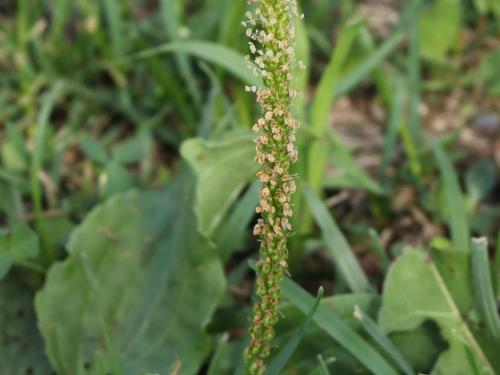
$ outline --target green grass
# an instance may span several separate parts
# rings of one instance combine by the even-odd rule
[[[75,369],[74,374],[204,374],[235,374],[240,366],[254,278],[248,264],[254,261],[258,245],[252,234],[259,186],[255,181],[250,130],[260,111],[244,85],[260,85],[243,60],[248,51],[242,22],[247,6],[245,0],[76,1],[20,0],[0,4],[0,318],[0,374],[22,373],[51,374],[53,369]],[[445,0],[409,2],[401,8],[373,7],[371,1],[320,1],[299,1],[306,18],[297,22],[296,53],[307,69],[295,72],[294,86],[305,94],[295,102],[294,111],[301,124],[298,135],[299,161],[295,167],[298,188],[294,200],[293,235],[289,240],[291,278],[284,281],[283,309],[270,359],[271,373],[292,374],[446,373],[458,368],[471,373],[500,372],[498,312],[500,293],[500,200],[500,169],[494,153],[498,130],[498,78],[494,66],[500,21],[500,9],[481,0],[447,5]],[[415,323],[421,311],[435,332]],[[453,335],[456,322],[467,337]],[[417,273],[432,276],[409,283]],[[359,321],[353,314],[355,305],[363,312]],[[470,237],[485,237],[489,243],[470,241]],[[442,294],[431,288],[436,278]],[[453,306],[453,316],[446,316],[446,306]],[[325,295],[310,295],[321,288]]]

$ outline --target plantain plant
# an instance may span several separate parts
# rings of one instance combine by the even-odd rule
[[[245,351],[246,374],[263,374],[265,369],[264,360],[270,355],[270,342],[274,336],[274,326],[278,319],[278,305],[280,293],[280,286],[287,268],[287,237],[292,233],[289,218],[293,215],[289,200],[296,189],[294,177],[290,172],[291,165],[296,162],[298,157],[295,132],[299,124],[292,114],[291,109],[294,99],[298,94],[292,87],[293,69],[296,64],[303,65],[295,60],[294,45],[294,17],[298,16],[295,0],[250,0],[253,11],[246,11],[244,23],[249,47],[252,57],[248,56],[247,61],[254,74],[261,78],[261,87],[246,86],[246,90],[256,94],[256,99],[261,108],[261,116],[252,128],[258,134],[256,140],[256,161],[262,166],[257,175],[261,183],[260,198],[256,211],[261,216],[254,228],[254,235],[258,236],[260,241],[260,257],[256,268],[257,272],[256,289],[257,299],[253,308],[254,316],[250,331],[250,342]]]

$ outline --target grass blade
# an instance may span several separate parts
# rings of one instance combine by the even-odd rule
[[[311,125],[307,130],[311,133],[314,138],[310,145],[299,144],[299,152],[305,148],[307,153],[306,157],[301,159],[296,167],[302,176],[306,176],[307,182],[318,196],[321,192],[323,179],[328,155],[328,146],[324,139],[324,135],[329,125],[328,121],[332,103],[334,99],[334,89],[340,80],[342,69],[363,24],[359,21],[355,21],[343,28],[329,62],[322,76],[314,97],[312,104],[310,121]],[[305,206],[299,195],[294,198],[294,204],[298,213],[293,220],[292,225],[300,236],[308,233],[312,225],[312,216]],[[299,262],[301,253],[297,249],[297,241],[293,241],[292,246],[295,250],[291,252],[290,267],[295,268]]]
[[[342,70],[356,38],[360,31],[363,24],[358,21],[349,25],[342,30],[328,66],[323,74],[319,84],[312,104],[311,113],[311,132],[318,138],[313,143],[307,156],[308,168],[307,179],[308,183],[315,192],[319,194],[321,190],[321,186],[327,157],[327,145],[321,139],[328,127],[329,123],[328,119],[330,114],[331,106],[334,99],[334,90],[340,79]]]
[[[379,235],[375,229],[370,228],[368,232],[370,239],[371,248],[372,248],[385,272],[386,273],[389,267],[390,263],[382,243]]]
[[[382,161],[380,167],[380,176],[383,182],[384,188],[388,189],[389,177],[388,168],[391,158],[394,154],[397,136],[401,123],[405,98],[404,85],[400,81],[396,81],[396,90],[391,106],[391,110],[389,124],[384,140]]]
[[[53,259],[53,254],[48,254],[43,240],[42,229],[43,214],[42,199],[42,192],[39,180],[39,173],[42,167],[43,160],[43,156],[45,152],[45,146],[46,136],[49,124],[49,119],[54,106],[64,88],[62,82],[57,82],[45,96],[43,100],[40,112],[37,121],[35,140],[33,154],[30,169],[30,180],[31,194],[34,210],[36,227],[41,239],[42,244],[41,249],[43,259],[48,263]]]
[[[432,142],[431,146],[440,170],[448,207],[448,217],[452,240],[453,245],[455,249],[465,250],[469,250],[469,227],[463,195],[461,191],[458,178],[450,160],[438,142]]]
[[[331,145],[329,152],[332,159],[332,163],[342,169],[347,177],[348,177],[355,183],[356,187],[359,187],[371,193],[379,195],[383,193],[383,189],[378,182],[373,179],[357,162],[348,146],[340,139],[333,129],[329,128],[327,132],[328,139]],[[335,186],[334,177],[332,182],[329,186]],[[322,186],[326,186],[325,181],[324,181]]]
[[[410,163],[413,173],[418,177],[422,172],[422,167],[420,162],[420,158],[417,145],[422,144],[422,128],[419,111],[420,103],[420,61],[419,57],[420,49],[420,30],[419,28],[420,0],[410,0],[408,7],[412,16],[408,17],[408,24],[410,36],[410,41],[408,57],[408,71],[409,107],[410,117],[407,138],[409,148],[417,153],[411,158]]]
[[[235,51],[219,44],[203,41],[198,41],[192,40],[188,41],[176,42],[165,44],[149,49],[143,50],[132,56],[132,59],[143,59],[152,57],[167,53],[182,52],[198,57],[221,66],[231,73],[236,77],[249,84],[260,85],[260,79],[254,76],[247,66],[242,55]]]
[[[200,107],[202,102],[201,92],[198,86],[187,56],[184,52],[180,51],[175,54],[175,59],[181,74],[186,83],[189,93],[197,107]],[[179,33],[178,16],[178,12],[171,0],[160,0],[160,6],[162,22],[163,22],[165,30],[168,36],[172,41],[176,42],[180,40]]]
[[[125,51],[123,37],[123,27],[118,5],[116,0],[104,0],[104,7],[106,19],[108,23],[110,31],[111,45],[113,52],[113,56],[116,58],[123,56]]]
[[[386,359],[382,356],[368,343],[345,323],[337,317],[335,313],[326,307],[320,304],[316,312],[313,317],[313,321],[329,335],[341,345],[363,364],[368,369],[376,375],[397,375],[396,370],[388,363]],[[292,304],[306,314],[314,303],[314,298],[294,282],[287,277],[283,282],[282,286],[283,294]]]
[[[471,248],[472,254],[471,258],[472,264],[472,274],[475,293],[479,311],[486,326],[493,337],[500,338],[500,319],[498,314],[497,305],[493,291],[492,282],[489,266],[488,258],[487,239],[483,237],[481,238],[474,238],[471,242]]]
[[[299,344],[307,329],[319,305],[324,293],[322,286],[319,289],[314,303],[301,326],[284,347],[270,365],[266,371],[265,375],[278,375],[293,354]]]
[[[371,289],[369,282],[347,241],[323,203],[311,188],[305,187],[304,194],[315,219],[321,229],[329,254],[335,262],[341,272],[343,277],[352,291],[357,292],[365,292]]]
[[[496,295],[500,300],[500,230],[497,235],[496,244],[496,250],[494,260],[493,259],[494,271],[493,278],[494,282],[494,286],[496,290]]]
[[[354,316],[360,323],[363,328],[370,336],[388,355],[399,367],[405,375],[414,375],[415,373],[410,365],[395,346],[388,338],[376,323],[357,306],[356,305],[354,312]]]
[[[330,373],[325,362],[322,357],[319,353],[317,357],[319,365],[319,369],[320,375],[330,375]]]
[[[404,38],[405,34],[403,30],[398,29],[385,40],[385,41],[361,63],[344,77],[340,80],[335,88],[335,98],[341,97],[349,92],[368,76],[373,69],[374,69],[392,53],[397,48]]]

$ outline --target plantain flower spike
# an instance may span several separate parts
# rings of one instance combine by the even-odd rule
[[[252,127],[256,134],[256,161],[262,166],[256,177],[261,181],[260,201],[255,211],[261,216],[254,228],[254,235],[258,236],[260,241],[260,258],[257,264],[256,297],[253,320],[250,330],[250,342],[245,351],[246,374],[257,375],[263,374],[265,369],[265,359],[270,355],[270,342],[274,336],[274,327],[278,319],[278,307],[281,283],[287,268],[287,238],[292,233],[289,218],[293,215],[289,200],[296,189],[294,177],[290,173],[291,164],[297,161],[298,154],[295,142],[295,133],[299,124],[290,111],[292,104],[298,93],[292,89],[293,67],[303,67],[302,63],[296,61],[294,53],[294,18],[298,16],[295,0],[248,0],[253,11],[247,11],[243,22],[252,58],[247,55],[247,63],[254,73],[261,78],[262,83],[261,87],[245,86],[246,91],[254,93],[261,108],[261,116]]]

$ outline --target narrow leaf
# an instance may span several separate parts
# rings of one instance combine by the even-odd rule
[[[472,275],[475,293],[476,301],[478,308],[483,320],[492,336],[496,338],[500,338],[500,319],[498,314],[497,305],[493,291],[492,282],[489,266],[488,258],[487,239],[483,237],[472,239],[471,244],[472,255],[471,259],[472,263]]]
[[[288,342],[283,348],[274,360],[266,371],[266,375],[278,375],[293,354],[299,344],[307,329],[319,305],[324,293],[323,287],[320,287],[317,294],[316,299],[314,303],[301,326]]]
[[[139,52],[131,58],[144,59],[163,54],[177,52],[183,52],[201,58],[210,62],[221,66],[238,78],[247,83],[256,85],[260,85],[260,80],[252,74],[246,65],[242,55],[235,51],[219,44],[203,41],[191,41],[177,42],[166,44]]]
[[[344,278],[352,291],[357,292],[363,292],[371,289],[369,282],[347,241],[325,206],[314,192],[310,188],[305,187],[303,192],[316,221],[320,227],[327,247],[328,253],[338,266]]]
[[[449,158],[443,150],[439,143],[432,141],[431,146],[438,164],[441,174],[448,207],[448,217],[453,245],[455,249],[465,250],[469,250],[469,226],[463,196],[460,187],[457,175]]]
[[[317,357],[319,364],[319,371],[321,375],[330,375],[330,373],[324,360],[320,353]]]
[[[345,323],[337,317],[333,311],[320,304],[316,312],[313,317],[314,322],[348,351],[364,365],[368,369],[376,375],[396,375],[397,371],[388,363],[386,359],[377,352],[373,347],[354,331]],[[288,278],[283,281],[282,288],[284,296],[296,307],[306,314],[314,304],[314,298],[294,282]]]
[[[413,375],[415,374],[413,370],[410,365],[396,347],[389,339],[377,324],[366,314],[356,305],[354,312],[354,316],[358,320],[365,331],[369,334],[372,339],[380,345],[380,346],[388,355],[399,367],[405,374],[409,375]]]
[[[340,80],[335,88],[335,97],[338,98],[348,93],[370,74],[370,72],[374,69],[392,53],[400,44],[404,38],[405,34],[403,30],[397,29],[379,46],[362,62]]]

